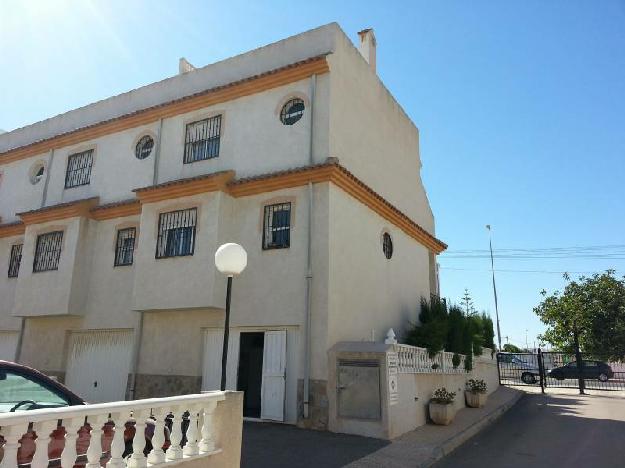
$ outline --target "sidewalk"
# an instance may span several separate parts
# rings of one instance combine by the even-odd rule
[[[467,408],[460,410],[456,415],[454,422],[448,426],[425,425],[394,440],[389,444],[372,453],[345,466],[352,468],[366,468],[383,467],[390,468],[417,467],[421,468],[430,466],[496,420],[516,403],[524,393],[519,390],[500,386],[489,398],[485,407],[477,409]]]

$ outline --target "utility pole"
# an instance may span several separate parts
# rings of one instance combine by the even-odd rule
[[[486,225],[486,227],[489,232],[489,239],[490,253],[491,263],[492,279],[494,298],[496,315],[496,319],[498,342],[499,350],[502,350],[501,341],[500,324],[498,310],[498,304],[496,287],[494,269],[494,264],[492,244],[491,225]]]

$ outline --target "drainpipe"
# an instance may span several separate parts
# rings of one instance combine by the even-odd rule
[[[156,144],[154,161],[153,180],[153,185],[156,185],[158,183],[159,167],[161,148],[161,140],[163,120],[162,117],[159,121],[159,127],[158,131]]]
[[[133,355],[132,370],[130,386],[128,398],[130,400],[136,400],[136,386],[138,367],[139,362],[143,331],[144,311],[139,311],[139,322],[135,334],[134,346]]]
[[[136,385],[141,346],[142,341],[144,318],[145,313],[142,309],[139,313],[139,320],[135,334],[132,368],[130,388],[128,394],[128,400],[136,400]],[[161,140],[163,120],[162,117],[159,121],[158,132],[156,138],[156,144],[154,157],[153,180],[153,185],[158,184],[158,172],[161,149]]]
[[[50,149],[48,164],[45,171],[45,178],[43,191],[41,205],[40,203],[40,208],[46,207],[45,206],[47,199],[48,188],[49,184],[50,174],[52,167],[54,156],[54,149]],[[25,331],[26,319],[25,317],[21,317],[20,329],[19,330],[18,339],[14,355],[14,362],[18,363],[21,357],[23,339]]]
[[[307,251],[306,289],[305,334],[305,360],[303,390],[303,417],[307,420],[310,416],[310,378],[311,356],[311,322],[312,286],[313,273],[312,272],[312,233],[313,211],[313,185],[311,181],[308,184],[308,198],[309,202],[308,211],[308,228]],[[309,164],[314,165],[313,146],[314,124],[314,103],[316,87],[316,75],[312,75],[310,86],[310,117]]]

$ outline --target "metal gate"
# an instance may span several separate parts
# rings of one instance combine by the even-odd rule
[[[539,351],[535,353],[497,353],[499,380],[501,385],[520,385],[541,387],[543,391],[550,388],[578,388],[582,393],[585,389],[592,390],[625,390],[625,362],[611,362],[606,359],[586,353],[579,353],[579,360],[574,353],[550,352],[543,352]]]

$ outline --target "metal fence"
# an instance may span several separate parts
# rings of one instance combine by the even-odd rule
[[[551,388],[578,388],[582,390],[625,390],[625,363],[613,362],[607,359],[587,353],[581,353],[581,359],[579,363],[574,353],[551,352],[540,352],[534,353],[498,353],[497,357],[500,385],[517,385],[540,386],[543,390]]]

